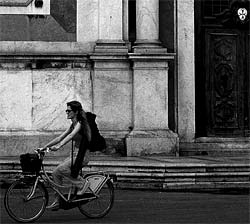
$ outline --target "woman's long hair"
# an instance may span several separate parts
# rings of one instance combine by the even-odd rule
[[[91,130],[87,120],[86,114],[82,107],[81,103],[77,101],[71,101],[67,103],[67,107],[68,105],[75,113],[78,112],[77,116],[77,120],[81,123],[82,129],[88,140],[90,143],[91,137]]]

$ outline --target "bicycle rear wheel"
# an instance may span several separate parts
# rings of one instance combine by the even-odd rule
[[[112,182],[109,180],[108,180],[101,189],[98,194],[98,197],[94,199],[91,199],[88,203],[84,202],[78,205],[80,212],[89,218],[101,218],[108,214],[112,207],[114,202],[114,188]]]
[[[33,195],[29,198],[28,198],[31,194],[35,183],[35,179],[21,179],[16,181],[10,186],[6,192],[5,196],[4,201],[5,208],[10,217],[14,219],[15,221],[24,223],[31,222],[36,220],[44,213],[48,200],[48,195],[47,191],[42,183],[38,182],[35,190]]]

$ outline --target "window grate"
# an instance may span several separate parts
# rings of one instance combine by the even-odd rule
[[[230,0],[204,0],[202,1],[203,5],[203,16],[206,17],[215,17],[217,13],[218,14],[222,12],[226,9],[229,9]]]

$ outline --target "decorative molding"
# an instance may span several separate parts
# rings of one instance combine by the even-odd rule
[[[66,69],[79,68],[83,69],[89,67],[89,60],[87,55],[76,55],[78,54],[72,55],[29,55],[31,54],[24,55],[26,54],[20,55],[12,55],[8,54],[5,55],[1,54],[0,57],[0,69],[11,69],[15,68],[16,69],[45,69],[49,68],[62,69]]]
[[[133,61],[165,61],[174,60],[176,56],[176,53],[155,53],[149,52],[151,53],[129,53],[129,59]]]
[[[0,6],[4,6],[13,7],[13,6],[20,7],[26,7],[33,1],[35,0],[20,0],[22,1],[18,0],[0,0]]]
[[[37,2],[34,0],[25,0],[21,1],[13,0],[0,0],[0,15],[50,15],[50,0],[43,0],[42,4],[42,8],[41,6],[41,2]]]

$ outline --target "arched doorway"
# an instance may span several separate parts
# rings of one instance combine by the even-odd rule
[[[203,1],[197,0],[195,3],[195,26],[196,44],[195,46],[196,60],[196,123],[197,137],[202,136],[226,136],[230,137],[239,136],[250,136],[250,79],[249,68],[250,60],[249,56],[250,46],[249,22],[250,4],[249,0],[209,0]]]

